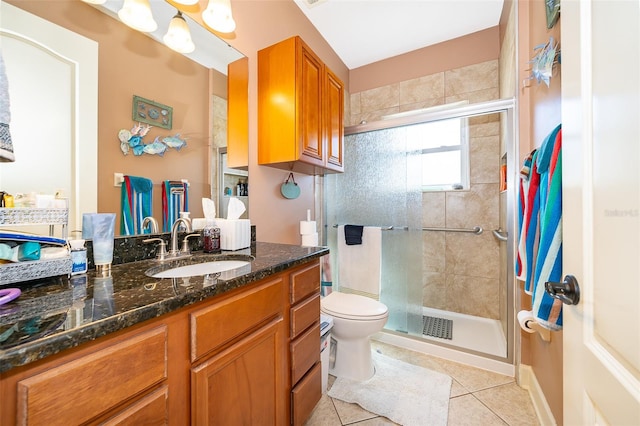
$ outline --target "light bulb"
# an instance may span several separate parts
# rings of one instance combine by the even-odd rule
[[[99,5],[103,4],[108,0],[82,0],[82,1],[87,3]]]
[[[198,3],[198,0],[173,0],[173,3],[181,4],[183,5],[190,6],[194,5]]]
[[[191,38],[190,31],[188,25],[180,11],[178,11],[171,21],[166,35],[164,35],[163,40],[166,45],[172,49],[180,53],[190,53],[195,50],[195,46]]]
[[[209,4],[202,14],[202,18],[205,24],[218,32],[225,33],[234,32],[236,24],[233,19],[232,14],[230,0],[209,0]]]
[[[153,17],[148,0],[124,0],[123,6],[118,13],[119,18],[128,26],[139,31],[146,32],[154,32],[157,28],[157,24]]]

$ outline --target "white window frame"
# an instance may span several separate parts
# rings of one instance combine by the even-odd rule
[[[438,153],[460,151],[460,182],[431,185],[422,185],[422,192],[429,192],[459,190],[468,190],[470,186],[470,181],[469,176],[470,172],[469,157],[469,142],[468,117],[461,117],[456,119],[460,121],[460,145],[453,145],[422,149],[422,155],[436,154]],[[457,118],[452,118],[451,121]]]

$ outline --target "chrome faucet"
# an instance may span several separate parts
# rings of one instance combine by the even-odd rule
[[[192,231],[192,227],[190,219],[182,217],[180,217],[173,223],[171,231],[171,248],[170,253],[169,251],[170,256],[176,256],[181,253],[178,248],[178,236],[180,224],[183,224],[186,229],[186,232],[191,233]]]
[[[154,234],[158,233],[158,223],[156,219],[150,216],[148,216],[143,219],[142,225],[141,227],[143,232],[147,225],[149,224],[151,233]]]

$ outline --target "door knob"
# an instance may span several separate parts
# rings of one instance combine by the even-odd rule
[[[577,279],[571,275],[566,275],[563,282],[545,282],[545,291],[551,296],[562,301],[564,304],[571,305],[578,305],[580,298],[580,291]]]

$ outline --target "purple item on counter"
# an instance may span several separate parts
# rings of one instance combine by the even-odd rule
[[[2,305],[11,301],[15,299],[20,296],[21,292],[20,289],[16,288],[9,288],[5,289],[0,289],[0,305]]]

